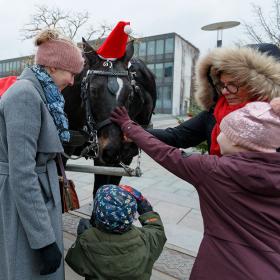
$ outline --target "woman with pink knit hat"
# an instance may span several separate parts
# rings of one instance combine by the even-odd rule
[[[204,223],[204,234],[190,278],[192,280],[210,279],[215,280],[276,280],[280,279],[280,154],[277,150],[280,146],[280,98],[278,97],[269,102],[252,102],[224,117],[220,125],[221,131],[217,139],[223,156],[211,155],[187,154],[181,150],[165,144],[143,129],[130,119],[124,107],[115,109],[110,119],[119,125],[126,136],[133,141],[152,158],[172,173],[195,186],[199,196],[201,211]]]
[[[12,280],[35,280],[39,279],[64,280],[63,249],[62,221],[60,195],[55,160],[56,154],[63,151],[62,142],[69,141],[68,122],[63,110],[64,100],[60,90],[74,83],[74,75],[82,71],[84,61],[80,49],[70,40],[61,36],[57,31],[48,29],[39,33],[35,41],[37,48],[35,56],[35,65],[26,68],[18,79],[6,92],[1,98],[0,107],[0,242],[0,251],[2,255],[0,259],[0,280]]]

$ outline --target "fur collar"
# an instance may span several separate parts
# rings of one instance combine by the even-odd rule
[[[196,66],[195,87],[196,85],[195,98],[198,104],[204,109],[209,110],[215,103],[216,92],[211,84],[211,80],[214,85],[218,80],[217,71],[221,71],[232,76],[237,83],[249,85],[248,86],[251,95],[258,98],[258,100],[269,99],[280,96],[280,62],[275,58],[251,48],[245,47],[239,48],[217,48],[203,58],[199,60]]]

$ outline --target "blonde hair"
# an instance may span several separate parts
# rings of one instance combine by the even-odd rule
[[[39,46],[44,43],[51,40],[60,40],[65,41],[73,45],[75,45],[75,44],[71,39],[66,37],[60,33],[57,29],[53,29],[49,28],[43,30],[36,35],[35,40],[34,42],[35,46]]]

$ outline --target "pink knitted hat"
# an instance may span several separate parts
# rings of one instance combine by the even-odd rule
[[[53,38],[49,37],[42,40],[38,40],[34,43],[39,47],[35,56],[35,63],[44,66],[53,67],[71,72],[72,73],[77,74],[81,72],[83,68],[84,62],[81,51],[73,42],[65,38]]]
[[[244,107],[233,112],[226,116],[222,121],[220,125],[221,131],[234,143],[250,150],[264,152],[276,152],[276,149],[280,147],[280,97],[273,99],[270,103],[262,102],[253,102],[249,103]]]

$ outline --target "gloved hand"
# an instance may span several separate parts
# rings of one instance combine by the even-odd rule
[[[120,187],[131,194],[136,200],[137,202],[137,210],[139,214],[140,215],[141,215],[147,212],[153,211],[153,209],[151,205],[147,199],[143,196],[141,192],[130,186],[126,185],[119,185],[119,187]]]
[[[145,213],[153,211],[153,209],[151,205],[148,200],[144,198],[143,200],[139,201],[137,201],[137,210],[140,216],[141,215]]]
[[[45,275],[53,273],[59,268],[61,262],[62,256],[62,254],[59,249],[56,242],[53,243],[45,247],[38,249],[37,249],[39,253],[41,258],[42,266],[40,270],[40,275]]]
[[[116,123],[117,124],[121,127],[124,123],[131,120],[129,116],[125,107],[123,106],[121,107],[116,107],[111,113],[110,121],[111,119],[111,121]]]
[[[78,235],[82,234],[84,231],[92,227],[92,226],[89,219],[81,218],[78,225],[77,232]]]
[[[130,186],[126,185],[119,185],[119,187],[120,187],[131,194],[136,200],[136,201],[140,201],[144,199],[144,198],[141,192]]]

